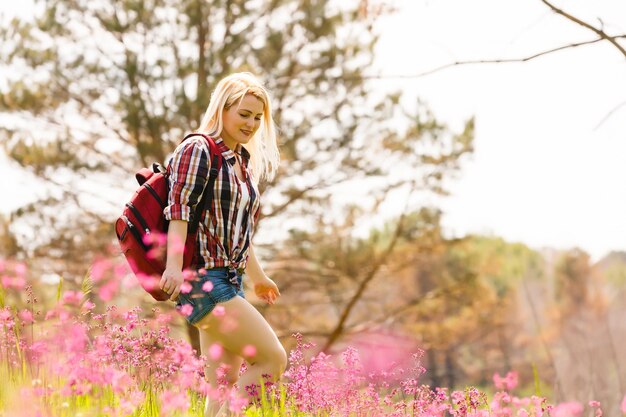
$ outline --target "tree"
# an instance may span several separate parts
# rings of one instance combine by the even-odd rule
[[[372,27],[381,6],[367,2],[341,4],[324,0],[268,0],[256,2],[244,0],[121,0],[57,0],[37,2],[38,12],[32,21],[13,20],[1,30],[6,42],[1,54],[3,62],[13,70],[0,97],[0,112],[16,122],[2,127],[4,149],[9,156],[50,184],[50,195],[17,214],[36,227],[46,226],[28,246],[28,250],[67,261],[78,253],[84,259],[113,240],[109,225],[133,186],[124,182],[124,192],[117,192],[123,178],[155,160],[162,162],[184,134],[197,127],[214,84],[225,75],[241,69],[258,73],[274,95],[275,119],[280,128],[283,163],[274,182],[260,184],[265,197],[262,219],[275,219],[278,225],[293,217],[302,224],[321,216],[337,185],[376,176],[385,180],[366,184],[376,197],[403,186],[443,193],[445,180],[460,168],[462,157],[472,152],[473,122],[471,118],[462,132],[454,135],[421,104],[409,111],[402,106],[400,92],[377,99],[361,74],[372,62],[377,37]]]

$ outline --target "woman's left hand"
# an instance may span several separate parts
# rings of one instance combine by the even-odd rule
[[[265,275],[262,279],[254,283],[254,289],[256,296],[265,301],[269,304],[273,305],[275,301],[280,295],[280,293],[277,286],[272,279],[266,276]]]

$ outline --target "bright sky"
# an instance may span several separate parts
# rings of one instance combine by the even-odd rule
[[[422,78],[377,82],[390,88],[401,88],[409,98],[418,96],[427,102],[440,120],[458,126],[473,114],[476,118],[475,154],[452,189],[452,196],[444,200],[444,223],[449,233],[459,235],[473,232],[497,235],[511,241],[521,241],[537,249],[546,246],[562,249],[577,246],[589,252],[595,260],[612,250],[626,250],[626,104],[598,127],[601,121],[616,107],[626,102],[626,61],[616,48],[600,43],[558,52],[526,63],[486,64],[454,67]],[[593,33],[552,12],[539,0],[508,1],[494,0],[400,0],[402,13],[389,19],[379,49],[382,71],[389,74],[416,74],[456,61],[523,57],[571,43],[595,39]],[[597,26],[601,18],[608,34],[626,34],[626,2],[569,0],[558,2],[566,11]]]
[[[461,176],[453,185],[451,196],[443,200],[444,224],[449,234],[486,233],[525,243],[534,248],[551,247],[562,249],[577,246],[589,252],[595,260],[612,250],[626,250],[626,104],[598,126],[611,111],[626,101],[626,59],[605,42],[551,54],[526,63],[488,64],[454,67],[422,78],[377,80],[374,84],[382,89],[402,89],[410,104],[418,97],[427,102],[439,119],[458,129],[469,116],[476,116],[475,156],[466,164]],[[377,51],[381,73],[407,75],[420,73],[454,61],[522,57],[570,43],[594,39],[591,32],[553,13],[539,0],[504,1],[498,0],[396,0],[402,12],[381,21],[383,34]],[[601,18],[609,34],[626,34],[626,3],[616,0],[570,0],[558,2],[569,12],[597,26]],[[0,155],[0,174],[3,198],[0,202],[0,212],[8,212],[29,199],[24,189],[33,183],[29,175],[18,175]],[[0,12],[28,13],[30,2],[0,2]]]

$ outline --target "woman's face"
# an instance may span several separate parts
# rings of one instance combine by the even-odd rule
[[[228,110],[224,110],[222,118],[223,126],[221,136],[227,146],[232,149],[236,149],[237,144],[247,144],[259,128],[263,114],[264,106],[263,102],[251,94],[246,94],[238,107],[236,101]]]

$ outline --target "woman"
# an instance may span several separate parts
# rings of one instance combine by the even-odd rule
[[[266,178],[271,180],[278,166],[279,156],[270,100],[267,91],[251,73],[235,73],[221,80],[217,85],[198,131],[212,137],[221,153],[222,165],[214,185],[213,200],[207,202],[197,233],[198,252],[201,261],[197,267],[198,277],[190,282],[192,289],[189,293],[180,293],[184,278],[182,269],[183,259],[179,244],[185,241],[190,216],[206,184],[211,162],[209,146],[203,136],[194,136],[182,142],[176,149],[168,167],[170,186],[169,198],[164,213],[169,222],[166,269],[159,284],[187,315],[187,320],[199,329],[201,351],[208,359],[206,376],[211,386],[217,390],[220,379],[230,390],[237,381],[237,393],[242,397],[247,397],[247,391],[269,375],[272,381],[276,381],[285,369],[287,362],[286,352],[266,320],[244,297],[242,289],[242,271],[250,279],[258,296],[271,305],[280,294],[276,284],[263,272],[250,241],[259,212],[258,180]],[[208,396],[204,416],[222,416],[228,412],[229,402]],[[248,362],[247,372],[239,379],[239,373],[244,357]]]

